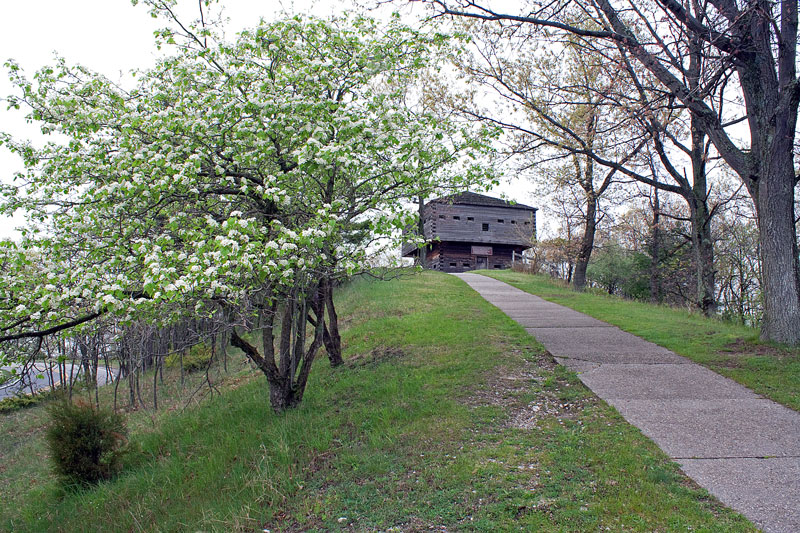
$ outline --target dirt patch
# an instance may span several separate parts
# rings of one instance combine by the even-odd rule
[[[546,300],[551,299],[574,299],[579,295],[567,293],[552,293],[550,294],[539,294],[540,297]]]
[[[533,385],[541,379],[538,373],[530,370],[519,369],[513,372],[505,367],[499,367],[487,378],[485,383],[471,392],[465,400],[466,404],[471,407],[477,407],[489,405],[507,408],[518,402],[518,396],[530,390]]]
[[[410,521],[390,527],[384,530],[375,530],[381,533],[407,533],[438,532],[446,532],[450,531],[446,525],[438,524],[432,524],[425,522],[420,519],[415,517],[411,517]]]
[[[476,407],[489,405],[507,408],[519,403],[519,395],[531,391],[532,387],[541,382],[557,365],[553,357],[548,353],[543,354],[534,361],[524,358],[521,350],[512,350],[512,354],[524,360],[523,364],[512,369],[505,366],[498,367],[489,372],[482,386],[471,389],[465,400],[466,404],[472,407]]]
[[[800,358],[800,351],[783,348],[741,339],[735,341],[727,344],[721,350],[717,351],[719,359],[711,363],[711,365],[719,368],[740,368],[742,365],[741,360],[746,357],[766,357],[777,360],[795,359]]]
[[[760,356],[773,357],[776,359],[785,359],[789,357],[797,357],[800,353],[775,346],[740,339],[725,345],[723,349],[717,352],[719,354],[723,356],[732,358]]]
[[[392,347],[378,347],[368,353],[356,354],[347,360],[346,365],[350,368],[362,368],[366,367],[373,368],[383,363],[403,358],[408,354],[400,348]]]
[[[544,390],[540,386],[553,377],[553,371],[558,366],[550,353],[545,353],[535,361],[525,360],[524,364],[512,370],[506,367],[499,367],[488,376],[484,385],[472,391],[465,401],[468,406],[475,407],[490,405],[503,408],[509,416],[503,426],[522,429],[534,429],[539,421],[545,418],[554,417],[560,421],[577,415],[585,404],[593,401],[592,397],[571,402],[559,400],[554,391]],[[537,389],[536,397],[531,402],[529,394]],[[564,383],[559,386],[570,386]]]
[[[343,516],[336,520],[339,524],[337,529],[341,531],[357,532],[370,531],[378,533],[411,533],[434,532],[446,532],[450,531],[445,525],[431,524],[414,517],[407,522],[384,529],[366,529],[359,525],[357,520],[347,516]],[[275,520],[278,525],[275,529],[263,528],[263,531],[279,531],[289,533],[304,532],[310,529],[322,530],[326,524],[314,516],[308,515],[302,523],[284,513],[278,513]]]
[[[570,418],[579,412],[582,407],[582,403],[560,402],[551,398],[544,397],[530,403],[523,408],[514,411],[508,423],[508,426],[521,429],[531,429],[535,428],[540,420],[545,418],[554,417],[560,420]]]

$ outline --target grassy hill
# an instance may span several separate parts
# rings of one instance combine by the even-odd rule
[[[433,272],[388,282],[357,281],[339,291],[347,365],[332,371],[323,356],[317,360],[302,407],[278,416],[270,411],[264,378],[244,369],[221,382],[220,392],[189,408],[129,414],[131,449],[119,478],[84,491],[63,492],[48,472],[41,440],[42,412],[39,406],[0,417],[0,531],[428,531],[756,531],[746,519],[725,508],[687,479],[665,455],[563,369],[524,330],[454,277]]]

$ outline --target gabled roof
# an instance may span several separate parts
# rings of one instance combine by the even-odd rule
[[[457,204],[464,205],[472,205],[490,207],[501,207],[519,209],[532,211],[536,211],[537,208],[518,203],[513,203],[505,200],[467,191],[431,200],[429,203]]]

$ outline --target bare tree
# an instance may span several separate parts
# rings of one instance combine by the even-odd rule
[[[471,118],[499,126],[507,135],[507,154],[522,161],[519,166],[522,171],[533,170],[531,178],[568,191],[562,198],[570,196],[581,221],[580,245],[574,258],[574,272],[571,267],[569,279],[575,290],[583,290],[598,224],[603,217],[601,201],[611,194],[619,169],[630,163],[645,145],[646,135],[631,130],[630,126],[635,123],[630,114],[616,103],[616,88],[625,72],[604,67],[604,58],[585,54],[583,40],[572,36],[537,50],[537,54],[523,54],[517,48],[533,41],[529,33],[516,29],[492,28],[466,24],[472,36],[476,54],[463,56],[455,63],[473,82],[486,88],[494,104],[483,110],[473,102],[462,103],[460,111]],[[505,46],[509,40],[514,46]]]
[[[682,103],[696,118],[695,123],[709,138],[722,158],[739,176],[756,204],[763,272],[764,316],[761,338],[794,345],[800,344],[800,269],[794,210],[794,189],[798,181],[793,162],[800,88],[797,77],[798,4],[795,0],[784,0],[779,2],[720,0],[690,3],[678,0],[657,0],[650,2],[591,0],[531,2],[527,11],[518,14],[497,12],[488,5],[471,2],[452,5],[445,1],[433,0],[440,15],[450,15],[515,25],[529,25],[616,43],[660,82],[664,91]],[[746,142],[738,139],[730,121],[718,115],[711,102],[713,95],[692,89],[687,72],[690,42],[695,38],[701,40],[718,61],[720,79],[736,73],[729,90],[739,94],[748,130]],[[571,17],[577,14],[593,21],[601,29],[587,29],[573,24]]]

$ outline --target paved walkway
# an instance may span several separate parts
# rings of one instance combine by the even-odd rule
[[[456,274],[483,297],[503,311],[539,340],[560,363],[576,371],[583,382],[601,398],[617,409],[626,420],[640,429],[678,463],[686,474],[728,506],[740,512],[769,533],[800,533],[800,414],[758,395],[746,388],[666,349],[588,316],[524,292],[500,281],[476,274]]]

